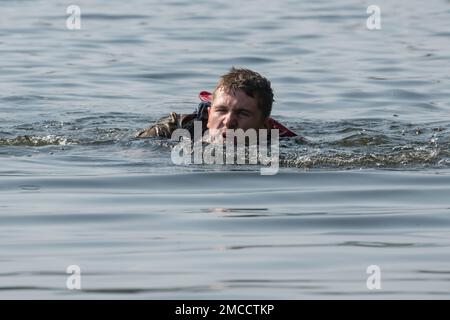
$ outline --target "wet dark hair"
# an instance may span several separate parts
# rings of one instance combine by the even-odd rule
[[[232,67],[228,73],[221,76],[217,85],[214,91],[213,99],[217,90],[222,89],[228,93],[240,89],[244,91],[247,96],[257,99],[257,105],[262,112],[263,120],[270,116],[274,99],[272,98],[274,97],[270,81],[258,73],[248,69],[238,68]]]

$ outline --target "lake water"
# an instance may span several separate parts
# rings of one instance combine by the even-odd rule
[[[446,299],[450,297],[450,1],[441,0],[419,1],[294,1],[75,1],[81,10],[81,30],[67,30],[66,1],[0,1],[0,219],[0,298],[103,299],[273,299],[328,298],[397,299],[403,298]],[[219,76],[232,66],[252,68],[271,79],[275,94],[273,116],[309,140],[306,145],[289,139],[281,142],[281,167],[277,175],[261,176],[258,166],[229,165],[221,166],[193,165],[177,166],[170,160],[170,143],[158,139],[134,140],[135,133],[171,111],[188,113],[197,108],[199,90],[212,90]],[[374,4],[381,8],[381,30],[367,29],[367,6]],[[81,268],[81,290],[69,290],[66,286],[70,264]],[[368,266],[379,266],[381,289],[367,289]]]

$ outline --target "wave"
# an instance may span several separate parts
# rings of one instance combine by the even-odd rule
[[[306,141],[294,138],[280,140],[280,166],[296,168],[338,168],[342,169],[363,168],[450,168],[450,122],[437,122],[417,124],[383,119],[359,119],[328,122],[308,121],[286,124],[305,137]],[[102,145],[115,146],[119,149],[133,148],[152,149],[170,158],[170,148],[175,145],[168,140],[153,138],[136,141],[135,136],[143,124],[142,116],[126,117],[122,114],[112,114],[107,116],[103,115],[86,117],[67,122],[51,121],[16,126],[13,130],[0,129],[0,147],[9,146],[29,148],[33,147],[70,145],[75,146],[94,146],[98,147]]]
[[[35,136],[23,135],[25,136],[20,136],[13,138],[0,138],[0,146],[34,146],[36,147],[52,145],[68,145],[68,138],[51,135],[43,136],[44,137]]]

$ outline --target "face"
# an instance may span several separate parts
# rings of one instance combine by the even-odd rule
[[[239,89],[234,92],[227,93],[220,88],[216,90],[214,99],[211,106],[208,110],[208,120],[207,127],[212,135],[220,134],[224,135],[226,129],[243,129],[244,131],[251,128],[256,129],[265,128],[267,119],[263,118],[261,110],[257,107],[257,99],[247,96],[244,91]]]

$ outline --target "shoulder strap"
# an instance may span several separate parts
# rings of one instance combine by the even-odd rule
[[[208,109],[211,105],[211,103],[209,102],[201,102],[198,107],[196,112],[197,116],[197,120],[202,121],[207,121],[208,119]]]

